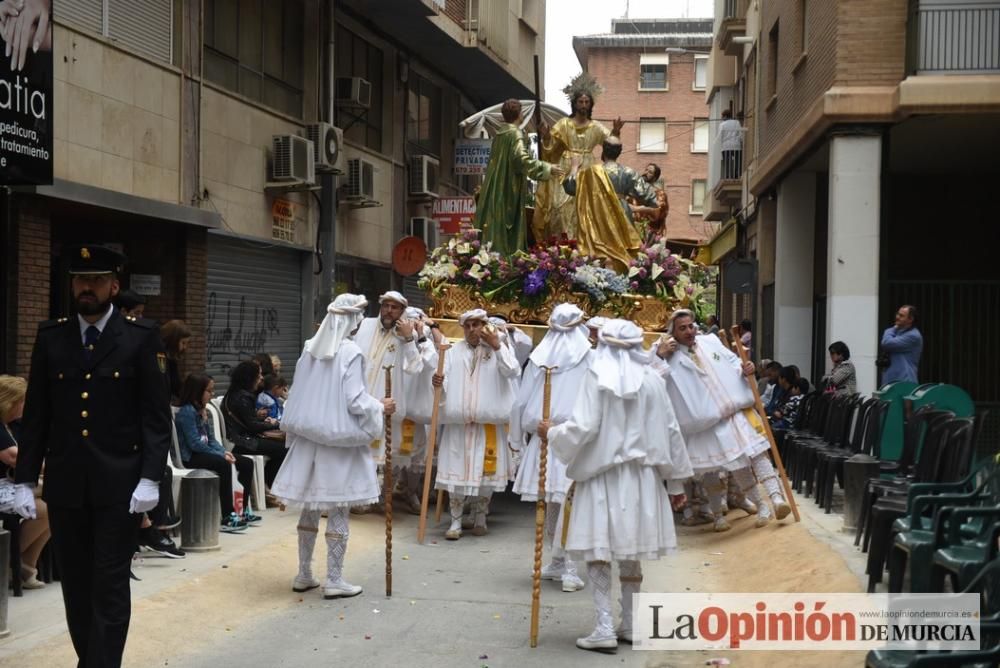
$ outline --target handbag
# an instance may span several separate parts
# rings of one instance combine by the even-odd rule
[[[258,452],[259,448],[259,441],[257,437],[246,433],[236,434],[231,438],[235,446],[252,453]],[[247,431],[248,427],[234,414],[228,406],[228,401],[222,401],[221,404],[226,416],[232,419],[237,424]]]

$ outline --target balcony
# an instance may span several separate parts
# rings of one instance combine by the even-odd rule
[[[718,31],[717,39],[720,49],[728,56],[742,56],[744,45],[734,38],[746,36],[746,17],[748,6],[748,0],[724,0],[724,13]]]
[[[907,73],[914,75],[970,74],[1000,74],[1000,0],[909,0],[907,39]]]

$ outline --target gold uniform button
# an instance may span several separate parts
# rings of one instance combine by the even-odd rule
[[[85,375],[85,380],[90,380],[92,376],[90,375],[92,374],[88,373],[86,374]]]
[[[89,393],[87,392],[82,392],[81,395],[81,399],[86,400],[89,398]]]
[[[89,432],[87,429],[83,429],[81,433],[83,437],[87,437],[89,436]]]
[[[83,418],[87,418],[89,414],[88,415],[88,411],[85,410],[81,412],[81,417]]]
[[[64,374],[63,373],[59,373],[58,375],[58,379],[60,379],[60,380],[64,378]]]
[[[113,375],[114,378],[117,379],[120,377],[120,373],[116,371]]]

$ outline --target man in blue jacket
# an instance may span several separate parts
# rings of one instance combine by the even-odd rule
[[[903,305],[897,311],[895,318],[895,325],[885,330],[882,336],[880,346],[881,351],[887,354],[889,358],[889,365],[883,373],[882,384],[900,381],[918,382],[917,371],[923,345],[922,335],[915,325],[917,313],[915,307],[911,305]]]

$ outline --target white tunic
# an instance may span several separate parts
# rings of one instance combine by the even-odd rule
[[[392,418],[393,448],[393,457],[399,455],[402,430],[402,421],[406,412],[406,387],[409,382],[423,367],[423,361],[415,341],[406,342],[395,334],[394,330],[383,330],[379,317],[370,317],[363,320],[354,339],[367,361],[365,379],[367,390],[371,395],[381,398],[385,396],[385,366],[392,365],[392,392],[397,408]],[[380,465],[384,463],[384,434],[379,434],[370,444],[376,463]],[[406,461],[394,460],[394,464],[405,464]]]
[[[519,367],[511,347],[503,345],[496,351],[484,344],[474,348],[463,341],[452,347],[446,354],[440,420],[442,427],[435,487],[459,495],[487,496],[493,491],[503,491],[513,472],[507,446],[507,429],[515,394],[513,383],[519,373]],[[483,475],[487,441],[486,425],[492,425],[496,435],[496,474]]]
[[[421,468],[425,463],[428,429],[431,421],[433,409],[433,390],[432,379],[438,364],[438,353],[431,337],[417,346],[423,365],[418,374],[411,378],[407,378],[405,390],[405,419],[414,422],[413,446],[410,458],[411,467]]]
[[[669,359],[669,371],[667,375],[667,387],[686,441],[691,462],[696,474],[720,469],[735,470],[749,465],[749,458],[769,449],[769,442],[762,428],[758,430],[750,420],[758,421],[753,413],[754,397],[743,375],[740,359],[725,347],[718,338],[712,335],[698,335],[693,349],[679,344],[677,351]]]
[[[369,442],[383,432],[383,405],[366,391],[364,380],[365,359],[353,341],[344,341],[333,358],[319,360],[304,351],[296,364],[295,383],[290,391],[281,428],[287,435],[288,452],[272,486],[272,492],[285,503],[315,509],[368,504],[378,501],[379,487],[375,464],[370,454]]]
[[[567,473],[576,483],[570,519],[566,549],[574,560],[596,561],[656,559],[677,545],[670,503],[662,481],[669,481],[673,490],[680,491],[680,482],[693,475],[684,442],[661,376],[653,369],[645,367],[638,394],[626,399],[599,388],[597,376],[591,369],[585,374],[570,417],[566,422],[550,428],[548,436],[555,455],[567,464]]]
[[[544,389],[544,372],[531,361],[525,369],[511,416],[510,438],[511,448],[522,451],[521,464],[516,476],[513,491],[521,495],[522,501],[537,502],[541,438],[535,433],[542,418],[542,405]],[[552,375],[550,419],[554,425],[564,422],[570,417],[578,393],[591,362],[593,351],[589,351],[573,368],[556,370]],[[566,474],[566,465],[555,456],[550,443],[548,450],[545,493],[545,501],[550,503],[562,504],[573,481]],[[531,434],[526,448],[522,447],[525,433]]]

